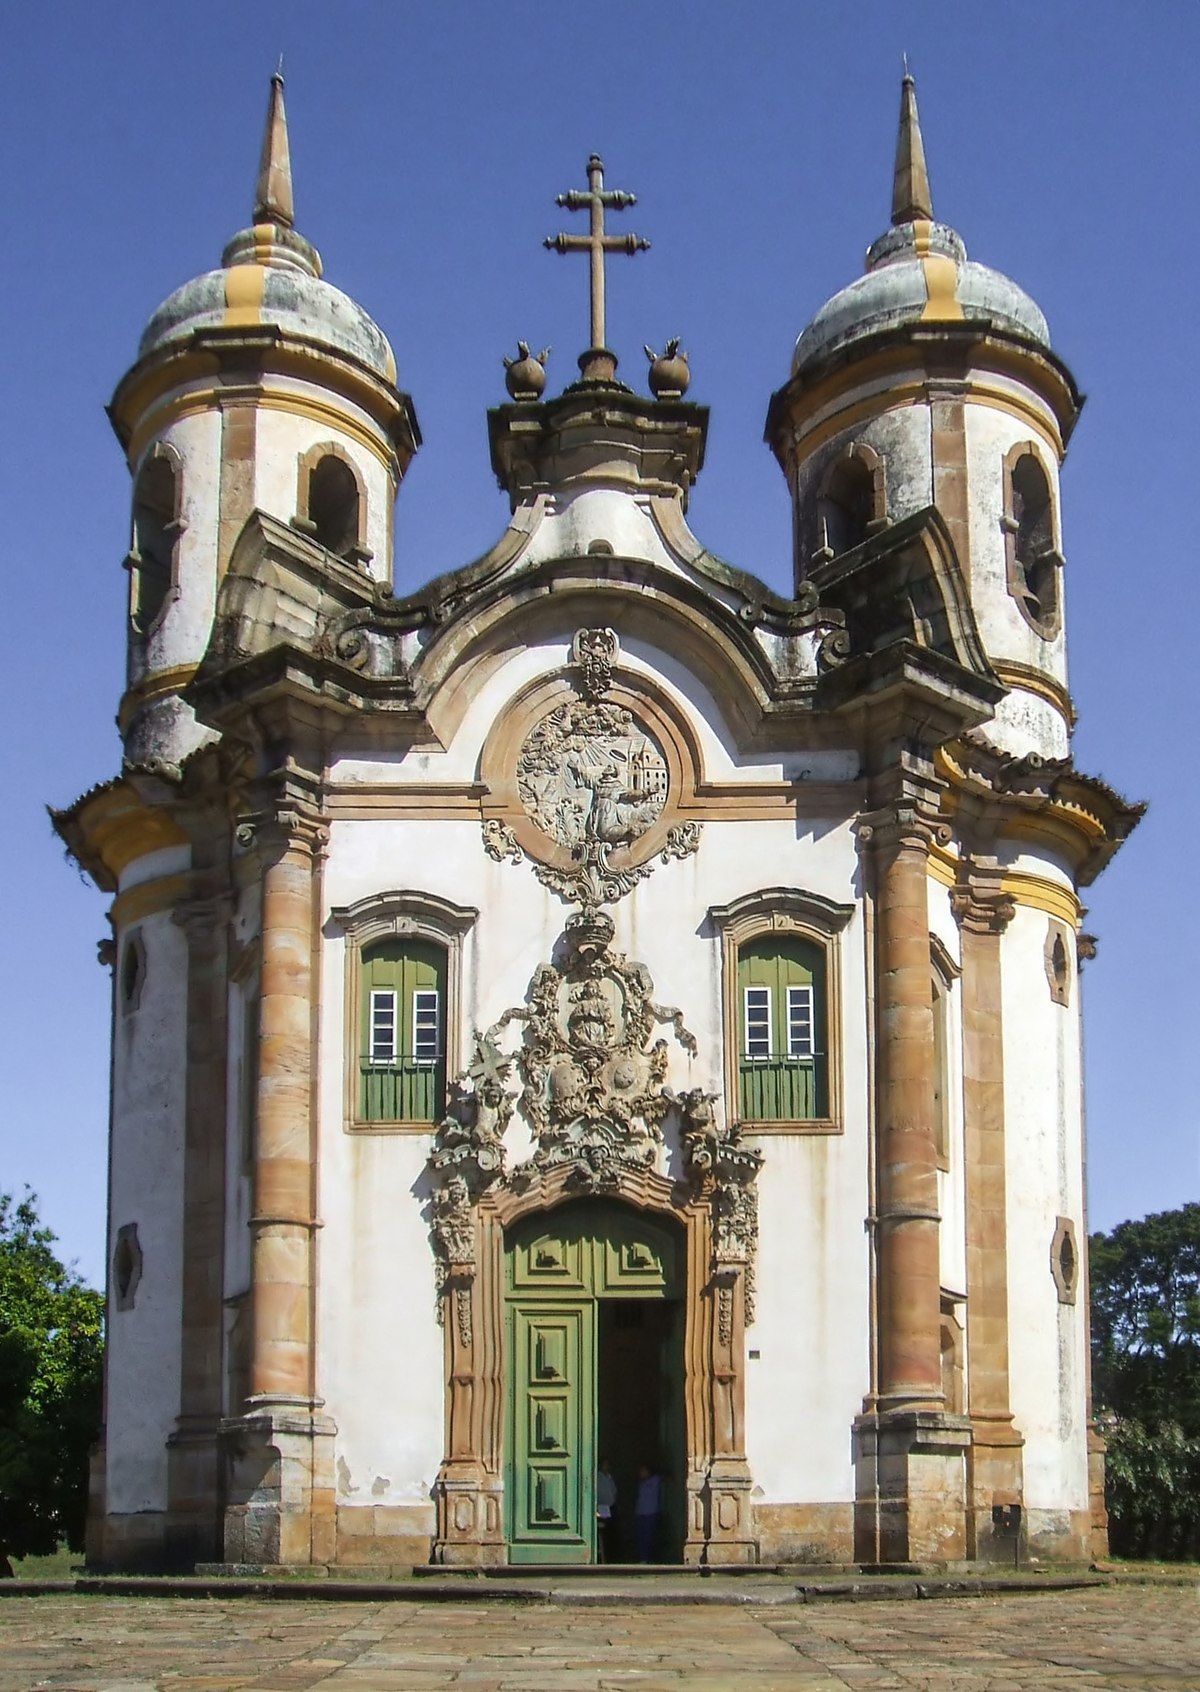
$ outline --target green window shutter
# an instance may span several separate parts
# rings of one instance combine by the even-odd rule
[[[364,1121],[438,1121],[445,1109],[445,1071],[446,953],[431,942],[393,940],[371,947],[362,958],[360,1033],[359,1037],[360,1111]]]
[[[739,1110],[743,1121],[804,1121],[824,1118],[828,1113],[827,973],[825,950],[815,942],[797,938],[764,938],[741,947],[738,958]]]

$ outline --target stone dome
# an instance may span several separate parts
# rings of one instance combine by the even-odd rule
[[[1011,279],[994,269],[968,259],[961,237],[946,225],[916,220],[893,227],[869,248],[866,272],[827,301],[798,338],[792,362],[794,375],[843,348],[906,323],[963,319],[995,327],[1049,349],[1050,337],[1046,318],[1031,297]]]
[[[968,259],[962,238],[951,227],[935,221],[913,79],[906,69],[902,84],[900,121],[894,174],[891,226],[867,251],[866,273],[841,290],[823,305],[797,340],[792,362],[793,376],[816,365],[832,354],[903,325],[918,322],[974,322],[1050,350],[1049,328],[1042,312],[1027,293],[1002,273]]]
[[[350,297],[315,274],[278,262],[273,256],[264,264],[235,262],[191,280],[173,292],[154,312],[140,340],[139,357],[144,357],[164,347],[185,342],[193,332],[216,327],[260,324],[276,327],[288,335],[352,357],[392,384],[396,380],[396,363],[387,337],[364,309]]]
[[[252,226],[237,233],[224,250],[221,267],[194,279],[174,291],[153,314],[140,340],[139,358],[184,342],[195,332],[216,328],[273,327],[296,339],[353,358],[393,385],[397,375],[394,354],[382,330],[353,299],[323,280],[319,253],[295,228],[290,152],[281,72],[273,75],[256,190]]]

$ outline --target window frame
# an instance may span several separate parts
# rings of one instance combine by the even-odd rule
[[[331,911],[331,920],[342,932],[344,945],[343,1088],[344,1130],[349,1133],[431,1134],[437,1123],[402,1119],[370,1120],[362,1114],[360,1089],[361,1031],[368,1006],[363,1003],[364,955],[381,940],[408,940],[435,945],[445,953],[445,994],[439,1009],[438,1031],[448,1086],[464,1065],[461,989],[464,945],[479,915],[475,908],[460,906],[437,895],[415,890],[390,890]],[[394,1029],[402,1027],[401,1007],[397,1002]],[[376,993],[392,989],[368,989]]]
[[[183,514],[184,488],[184,463],[179,451],[168,442],[156,440],[146,451],[139,463],[133,481],[130,515],[130,545],[124,563],[129,576],[128,622],[130,638],[144,645],[156,635],[169,611],[180,595],[180,540],[187,527]],[[155,463],[166,463],[172,477],[172,512],[161,524],[163,536],[169,543],[170,551],[166,566],[167,579],[157,611],[141,625],[138,605],[144,562],[139,543],[139,508],[150,506],[148,501],[139,499],[139,490],[148,471]]]
[[[338,442],[328,440],[317,443],[299,456],[297,469],[296,513],[292,520],[292,526],[308,536],[330,556],[350,565],[366,570],[375,556],[367,543],[368,527],[367,489],[361,470],[347,449]],[[311,479],[324,459],[335,458],[348,468],[357,488],[356,537],[341,551],[330,551],[317,537],[316,523],[310,515]]]
[[[797,888],[775,887],[748,894],[725,906],[711,908],[708,915],[721,941],[726,1120],[739,1123],[746,1134],[841,1134],[844,1130],[842,967],[843,936],[858,908]],[[815,1061],[823,1054],[826,1062],[826,1116],[809,1119],[751,1119],[741,1116],[739,1066],[744,1028],[744,1006],[738,976],[739,955],[745,945],[771,939],[800,939],[818,946],[824,955],[826,1052],[796,1062]],[[817,1004],[813,996],[811,1026],[815,1036]],[[790,1045],[790,1017],[786,1030]]]
[[[1003,460],[1003,514],[1001,522],[1004,533],[1006,584],[1008,592],[1025,623],[1044,641],[1052,641],[1062,632],[1062,573],[1063,564],[1056,466],[1048,465],[1045,449],[1032,440],[1022,440],[1009,449]],[[1020,526],[1016,513],[1016,493],[1015,474],[1020,463],[1026,457],[1034,460],[1046,484],[1051,544],[1040,553],[1040,560],[1051,572],[1053,587],[1052,603],[1042,615],[1036,614],[1029,603],[1032,593],[1028,570],[1029,561],[1019,557],[1017,550]]]

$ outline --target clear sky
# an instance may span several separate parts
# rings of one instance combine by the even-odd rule
[[[4,967],[0,975],[0,1188],[32,1184],[66,1251],[93,1280],[102,1276],[109,992],[94,947],[106,931],[105,901],[65,861],[44,813],[118,770],[114,711],[122,688],[129,480],[103,409],[153,308],[177,284],[217,264],[224,240],[248,222],[269,73],[284,52],[299,229],[320,247],[329,279],[364,303],[389,334],[426,438],[397,505],[397,582],[402,591],[487,549],[508,516],[488,469],[484,410],[504,398],[501,358],[521,338],[552,346],[551,390],[570,380],[587,331],[585,264],[542,251],[541,238],[565,225],[554,194],[581,185],[590,150],[640,202],[620,223],[652,239],[650,253],[610,264],[609,337],[631,382],[644,386],[642,343],[680,334],[694,370],[690,397],[713,408],[707,463],[691,502],[691,524],[713,550],[787,589],[790,521],[784,481],[761,439],[768,396],[787,376],[793,340],[824,298],[859,272],[865,247],[886,226],[902,52],[916,73],[937,215],[960,230],[972,255],[1015,276],[1047,311],[1056,347],[1089,395],[1063,478],[1070,682],[1080,710],[1075,759],[1152,811],[1087,898],[1101,950],[1085,971],[1092,1225],[1102,1226],[1198,1197],[1196,1039],[1200,918],[1189,876],[1200,827],[1196,790],[1198,202],[1200,6],[1015,0],[1002,7],[940,3],[659,0],[409,0],[63,1],[7,7],[0,84],[5,242],[1,680],[4,717]]]

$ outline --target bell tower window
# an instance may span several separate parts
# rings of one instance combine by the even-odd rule
[[[884,466],[878,454],[864,443],[855,441],[848,449],[840,453],[827,468],[818,486],[815,510],[815,548],[817,559],[835,557],[858,546],[886,523],[886,499]]]
[[[315,448],[301,459],[299,474],[298,512],[293,524],[333,555],[364,566],[373,555],[365,545],[366,498],[359,473],[343,449],[331,443]]]
[[[1015,448],[1006,461],[1005,482],[1005,519],[1008,588],[1025,618],[1042,638],[1053,638],[1060,625],[1059,573],[1063,561],[1055,543],[1055,515],[1051,483],[1037,450],[1028,444]]]
[[[158,442],[144,461],[135,482],[132,545],[127,562],[131,575],[131,622],[138,635],[146,636],[160,619],[175,582],[177,541],[184,525],[180,519],[181,497],[181,475],[177,457],[170,448]]]

